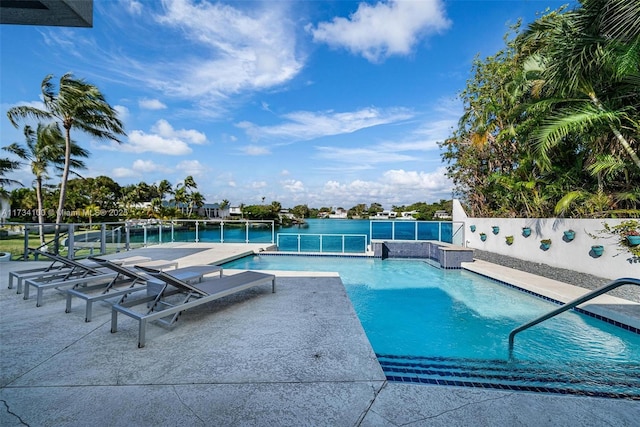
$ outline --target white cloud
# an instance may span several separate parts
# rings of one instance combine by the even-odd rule
[[[435,190],[441,189],[449,184],[449,182],[445,175],[447,169],[443,168],[439,168],[435,171],[430,173],[418,171],[392,170],[386,171],[383,175],[384,182],[385,182],[394,187],[407,187],[416,189]]]
[[[129,113],[129,109],[125,106],[120,105],[116,105],[112,108],[117,111],[118,117],[122,122],[126,122],[126,121],[129,117],[130,111]]]
[[[185,160],[180,162],[176,165],[176,169],[182,171],[187,175],[199,176],[203,176],[209,170],[206,166],[202,164],[197,160]]]
[[[393,55],[409,55],[421,38],[430,33],[434,33],[447,29],[451,24],[445,15],[444,6],[442,0],[392,0],[387,2],[379,2],[373,5],[366,3],[360,3],[358,9],[348,18],[336,17],[330,22],[322,22],[315,28],[308,25],[307,29],[312,33],[314,41],[325,43],[333,47],[343,47],[355,54],[361,55],[371,62],[379,62]]]
[[[155,163],[151,160],[146,160],[138,159],[133,162],[132,168],[136,171],[145,173],[152,172],[165,169],[164,167]]]
[[[129,141],[118,146],[112,144],[112,149],[119,149],[123,151],[139,153],[148,152],[152,152],[170,155],[183,155],[190,154],[192,150],[185,141],[175,138],[165,138],[156,134],[148,134],[139,130],[134,130],[129,133]]]
[[[402,108],[394,108],[382,110],[375,108],[366,108],[360,110],[338,113],[333,111],[317,112],[301,111],[288,114],[282,117],[288,122],[274,126],[258,126],[249,122],[240,122],[236,126],[245,130],[249,136],[256,140],[267,137],[291,140],[308,140],[324,136],[352,133],[365,128],[407,120],[413,116],[411,112]]]
[[[175,130],[165,119],[159,119],[156,123],[151,129],[152,131],[157,133],[161,136],[165,138],[174,138],[185,139],[194,144],[203,144],[207,141],[206,136],[204,133],[192,129],[190,130],[183,129],[179,130]]]
[[[143,98],[138,101],[140,108],[151,110],[160,110],[165,109],[168,107],[158,99],[151,99]]]
[[[121,144],[112,143],[96,145],[96,149],[104,149],[114,151],[119,151],[139,153],[152,152],[169,155],[186,155],[193,152],[188,144],[204,144],[207,140],[205,134],[196,130],[190,129],[185,129],[175,130],[166,120],[160,119],[151,128],[151,133],[147,133],[141,130],[134,130],[128,133],[128,141]]]
[[[305,187],[303,183],[301,181],[297,180],[287,180],[280,183],[285,190],[292,192],[299,193],[305,191]]]
[[[392,144],[385,150],[375,148],[377,147],[367,148],[351,148],[329,147],[316,147],[319,153],[316,157],[320,158],[345,163],[355,163],[361,165],[367,165],[383,163],[420,160],[416,157],[398,153],[393,148]]]
[[[251,183],[250,187],[253,189],[260,189],[268,187],[268,186],[267,182],[263,181],[255,181]]]
[[[377,181],[355,180],[348,182],[341,182],[334,180],[327,181],[315,195],[310,193],[308,197],[316,203],[337,203],[349,207],[353,206],[359,203],[366,203],[379,202],[388,207],[394,204],[399,205],[406,205],[421,201],[436,200],[450,196],[452,184],[445,175],[445,168],[440,168],[433,172],[394,170],[389,170],[383,173],[382,177]]]
[[[111,174],[113,178],[127,178],[131,177],[140,176],[136,172],[130,169],[122,167],[118,167],[114,169],[113,169]]]
[[[133,15],[134,15],[138,16],[142,14],[143,8],[143,4],[135,0],[129,0],[125,2],[126,4],[125,6],[128,11]]]
[[[155,17],[160,24],[177,29],[190,41],[201,46],[207,54],[196,57],[183,57],[173,63],[177,66],[167,70],[155,69],[160,79],[156,81],[157,87],[172,95],[188,98],[198,97],[204,104],[223,100],[229,95],[249,90],[269,88],[290,80],[301,70],[302,64],[296,56],[294,25],[284,14],[287,5],[283,3],[269,3],[263,7],[237,8],[219,3],[197,2],[189,0],[167,1],[163,1],[164,13]]]
[[[252,156],[258,156],[271,154],[270,150],[268,148],[260,146],[252,145],[247,145],[249,146],[242,147],[240,150],[245,154]]]

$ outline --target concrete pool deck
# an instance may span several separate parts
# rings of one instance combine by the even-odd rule
[[[529,426],[560,425],[636,425],[640,416],[640,402],[636,401],[439,386],[401,384],[387,382],[337,274],[278,274],[277,291],[274,295],[266,285],[186,312],[171,331],[151,324],[147,331],[147,346],[137,349],[137,324],[129,318],[120,319],[118,333],[110,334],[110,309],[105,303],[94,306],[92,322],[84,322],[84,305],[76,300],[70,314],[64,314],[64,297],[55,291],[45,292],[43,307],[36,308],[34,298],[26,301],[12,289],[7,289],[9,271],[27,268],[23,262],[0,263],[0,399],[5,407],[0,410],[0,426],[148,426],[168,425],[281,426],[520,425]],[[218,262],[263,249],[261,245],[210,244],[166,244],[130,252],[158,259],[175,259],[183,266]]]

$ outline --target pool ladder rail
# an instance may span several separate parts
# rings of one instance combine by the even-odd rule
[[[520,332],[573,308],[583,303],[614,289],[624,285],[633,285],[640,286],[640,279],[632,278],[619,278],[578,298],[567,303],[558,308],[551,311],[544,315],[539,317],[516,328],[511,331],[508,338],[509,342],[509,358],[513,359],[513,351],[515,335]]]

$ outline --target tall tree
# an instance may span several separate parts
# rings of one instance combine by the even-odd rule
[[[20,162],[11,160],[7,158],[0,158],[0,186],[15,184],[18,185],[22,185],[19,181],[7,178],[6,179],[6,174],[15,170],[20,167]]]
[[[537,149],[543,160],[548,164],[548,152],[569,134],[591,135],[592,139],[585,141],[594,149],[599,142],[606,142],[607,154],[617,154],[616,144],[640,170],[637,141],[640,137],[640,25],[640,2],[624,0],[581,0],[582,5],[565,13],[551,13],[533,22],[522,35],[518,43],[521,54],[534,58],[540,65],[539,81],[545,101],[553,106],[552,113],[537,133]]]
[[[118,113],[106,100],[104,96],[97,87],[80,79],[76,79],[70,72],[60,78],[57,93],[56,88],[52,82],[53,75],[46,76],[42,81],[41,90],[45,109],[26,105],[13,107],[8,110],[7,115],[11,123],[17,128],[19,120],[30,118],[45,121],[53,121],[59,123],[64,131],[65,143],[65,160],[62,174],[58,207],[56,215],[56,224],[61,224],[66,195],[66,186],[71,166],[71,156],[72,152],[71,137],[72,129],[78,130],[98,139],[105,139],[120,142],[118,137],[126,135],[122,123],[118,118]],[[55,252],[58,252],[59,225],[56,226]]]
[[[31,170],[35,178],[35,185],[37,204],[37,211],[40,241],[41,245],[45,244],[43,226],[45,216],[43,198],[43,183],[48,177],[48,169],[52,166],[59,169],[64,165],[65,151],[65,140],[57,123],[50,123],[46,125],[40,123],[35,131],[28,125],[24,127],[25,145],[14,143],[2,149],[12,153],[30,164]],[[71,146],[72,155],[71,162],[74,169],[85,168],[84,164],[78,157],[88,158],[88,152],[72,141]]]

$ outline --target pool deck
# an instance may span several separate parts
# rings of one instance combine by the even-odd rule
[[[147,347],[137,349],[137,324],[129,318],[120,318],[118,333],[110,334],[110,310],[107,304],[94,306],[92,322],[84,322],[84,305],[76,299],[70,314],[65,314],[64,297],[55,291],[45,292],[43,306],[36,308],[34,297],[26,301],[7,288],[9,271],[27,268],[23,262],[0,263],[0,399],[4,406],[0,412],[0,426],[213,426],[410,426],[495,425],[542,426],[570,425],[591,426],[634,426],[640,418],[640,401],[491,390],[474,388],[400,384],[387,382],[337,274],[297,273],[278,274],[277,292],[273,295],[269,286],[255,288],[186,312],[171,330],[152,325],[147,328]],[[264,249],[261,245],[184,243],[137,249],[129,253],[178,261],[180,266],[215,263]],[[527,276],[487,263],[473,263],[486,274],[515,274],[518,280],[540,287],[539,276]],[[625,316],[640,315],[637,306],[626,306]],[[575,287],[565,288],[570,300]]]

